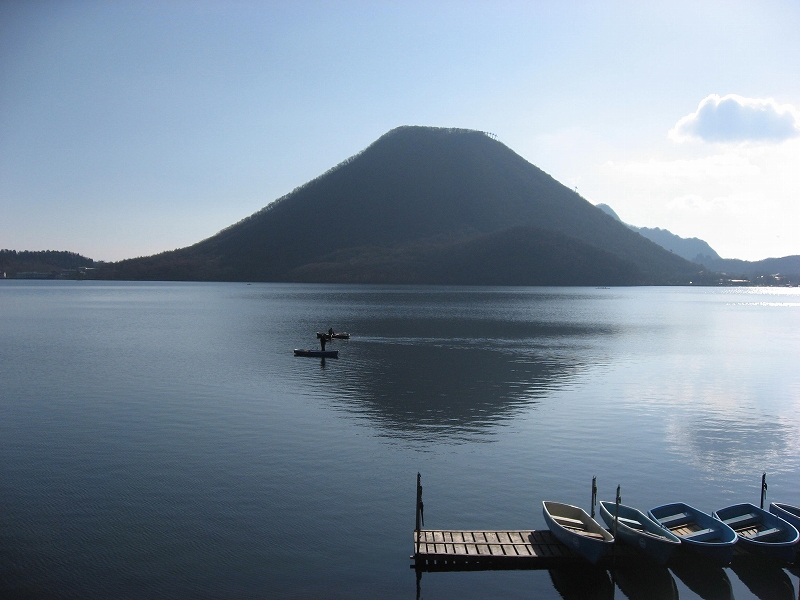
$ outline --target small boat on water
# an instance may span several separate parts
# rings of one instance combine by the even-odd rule
[[[635,508],[620,504],[618,508],[617,528],[616,533],[617,538],[638,549],[647,555],[660,565],[666,564],[672,554],[681,544],[680,538]],[[608,527],[613,531],[616,510],[617,506],[615,502],[600,501],[600,515]]]
[[[648,515],[662,526],[680,538],[683,545],[699,554],[716,562],[723,566],[727,565],[731,562],[738,537],[735,531],[729,526],[712,516],[684,503],[673,503],[656,507],[648,511]]]
[[[294,356],[310,357],[325,358],[338,358],[338,350],[325,350],[299,349],[294,349]]]
[[[597,563],[601,558],[611,552],[614,541],[613,536],[583,510],[575,506],[549,501],[543,501],[543,513],[546,524],[555,537],[570,548],[583,556],[593,564]]]
[[[350,339],[350,334],[346,332],[317,332],[317,338],[321,339],[324,337],[329,340],[332,339]]]
[[[738,543],[747,549],[787,562],[793,562],[796,554],[796,546],[800,537],[797,529],[788,522],[778,516],[749,503],[743,503],[726,507],[714,512],[713,516],[732,528],[738,534]]]
[[[795,506],[783,503],[771,503],[769,507],[769,512],[783,519],[800,531],[800,508]]]

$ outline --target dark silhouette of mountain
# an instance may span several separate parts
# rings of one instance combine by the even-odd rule
[[[339,282],[377,282],[467,285],[634,285],[643,278],[636,265],[612,254],[559,233],[525,226],[518,226],[457,241],[432,241],[381,250],[373,247],[341,251],[290,271],[288,277],[291,281]]]
[[[719,255],[705,241],[695,237],[691,238],[683,238],[665,229],[655,228],[639,227],[625,223],[627,227],[669,251],[689,261],[702,264],[700,258],[715,259],[720,259]],[[622,223],[622,221],[611,207],[605,204],[599,204],[595,206]]]
[[[695,263],[700,264],[712,271],[729,275],[751,278],[767,275],[775,275],[796,276],[800,275],[800,254],[778,258],[769,258],[758,261],[748,261],[737,259],[728,259],[722,258],[703,240],[696,238],[682,238],[665,229],[638,227],[628,224],[624,224],[629,228],[668,250]],[[611,207],[605,204],[598,204],[597,207],[621,223],[622,221]]]
[[[35,274],[41,277],[46,276],[56,278],[66,271],[76,271],[81,268],[94,267],[94,261],[77,253],[65,251],[19,251],[4,249],[0,251],[0,278],[5,274],[9,278],[14,278],[21,274]]]
[[[769,258],[758,261],[747,261],[736,259],[728,259],[708,257],[700,257],[700,262],[710,270],[726,274],[730,276],[740,276],[748,278],[769,275],[800,276],[800,254],[778,258]]]
[[[390,131],[360,153],[238,223],[190,247],[105,266],[102,276],[120,279],[395,282],[399,283],[552,284],[687,283],[699,268],[625,227],[485,133],[471,130],[403,127]]]

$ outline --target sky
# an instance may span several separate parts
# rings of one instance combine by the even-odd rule
[[[590,201],[609,204],[625,222],[706,240],[722,257],[752,260],[800,253],[800,1],[535,2],[331,1],[303,2],[168,0],[44,1],[0,0],[0,248],[23,250],[69,250],[97,260],[114,261],[192,245],[247,216],[358,152],[395,126],[416,125],[471,128],[497,134],[498,140]]]

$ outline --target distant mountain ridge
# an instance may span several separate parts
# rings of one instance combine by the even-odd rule
[[[420,127],[399,127],[382,136],[364,150],[249,217],[192,246],[154,256],[132,259],[104,266],[101,276],[120,279],[267,281],[336,281],[414,283],[445,283],[545,285],[566,280],[572,285],[682,283],[690,281],[699,268],[628,229],[496,140],[479,131]],[[580,276],[565,276],[565,268]]]
[[[728,259],[722,258],[710,246],[707,242],[697,238],[683,238],[672,233],[666,229],[639,227],[625,223],[627,227],[666,249],[686,259],[703,266],[712,271],[736,276],[753,277],[778,274],[795,276],[800,275],[800,255],[796,255],[777,258],[769,258],[758,261],[748,261],[737,259]],[[606,204],[598,204],[597,207],[618,221],[623,223],[614,210]]]
[[[65,271],[73,271],[84,268],[90,268],[94,266],[94,261],[77,253],[66,251],[18,251],[6,249],[0,249],[0,277],[16,278],[23,274],[35,274],[39,278],[50,277],[54,278],[59,276]]]
[[[698,238],[682,238],[665,229],[640,227],[624,223],[610,206],[603,203],[595,205],[607,214],[643,236],[664,248],[690,261],[702,264],[699,258],[704,257],[720,259],[719,255],[713,250],[707,242]]]

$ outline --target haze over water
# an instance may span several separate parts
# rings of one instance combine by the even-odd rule
[[[761,472],[768,472],[769,500],[800,505],[800,292],[795,288],[457,288],[254,284],[135,283],[3,281],[0,294],[0,597],[160,598],[414,598],[415,576],[410,565],[416,472],[422,472],[426,527],[447,529],[543,528],[542,499],[589,506],[591,477],[598,476],[599,499],[612,499],[618,483],[625,503],[642,509],[682,500],[709,512],[735,502],[758,502]],[[562,598],[548,571],[425,573],[421,585],[423,598]],[[754,577],[724,569],[736,598],[758,598],[756,590],[788,589],[797,598],[797,571],[773,570]],[[295,358],[291,349],[316,346],[314,332],[330,327],[352,333],[351,341],[333,341],[339,360]],[[704,597],[674,575],[680,599]]]

